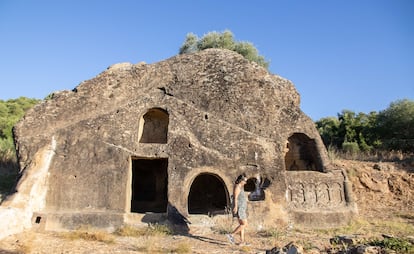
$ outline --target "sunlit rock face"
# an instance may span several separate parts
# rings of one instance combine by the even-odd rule
[[[188,221],[197,221],[204,215],[213,224],[229,211],[234,179],[243,172],[250,176],[245,190],[251,194],[249,225],[260,228],[293,223],[308,226],[326,226],[346,222],[355,209],[344,172],[330,165],[324,146],[312,120],[300,110],[300,97],[293,84],[288,80],[270,73],[265,69],[228,50],[210,49],[192,54],[179,55],[154,64],[116,64],[90,80],[83,82],[71,91],[58,92],[29,111],[14,129],[16,148],[22,173],[37,172],[41,166],[32,158],[54,140],[53,157],[47,167],[47,176],[43,180],[47,190],[42,207],[31,210],[36,218],[32,222],[48,229],[64,228],[69,229],[85,224],[108,229],[114,229],[126,223],[145,223],[166,219],[178,224],[192,225]]]

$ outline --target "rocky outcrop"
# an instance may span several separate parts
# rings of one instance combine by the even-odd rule
[[[83,82],[71,91],[56,92],[51,98],[35,106],[13,129],[21,172],[38,171],[40,167],[33,160],[38,151],[49,144],[53,137],[56,141],[55,153],[47,170],[47,191],[44,208],[34,211],[47,228],[74,228],[82,223],[112,229],[124,223],[146,222],[151,214],[177,214],[185,218],[200,215],[225,214],[229,205],[233,182],[237,175],[246,172],[250,178],[245,191],[253,192],[259,188],[262,196],[251,202],[249,206],[255,213],[252,224],[260,227],[297,220],[306,214],[317,221],[319,212],[330,213],[326,218],[350,212],[353,206],[347,199],[346,178],[340,169],[333,167],[328,161],[325,149],[312,120],[300,110],[300,97],[292,83],[245,59],[240,54],[226,50],[210,49],[193,54],[181,55],[153,64],[117,64],[90,80]],[[336,223],[341,220],[336,218],[327,222]]]

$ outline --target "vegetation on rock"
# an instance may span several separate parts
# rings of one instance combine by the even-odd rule
[[[269,62],[263,56],[259,55],[257,48],[250,42],[244,41],[239,42],[235,40],[232,32],[226,29],[223,33],[215,32],[210,32],[206,34],[200,38],[196,35],[192,33],[187,34],[186,38],[179,50],[179,54],[191,53],[200,51],[205,49],[212,48],[218,48],[231,50],[236,52],[240,54],[249,60],[258,64],[263,67],[268,68]]]
[[[9,193],[15,183],[18,176],[18,169],[12,131],[13,126],[17,123],[27,110],[31,108],[35,104],[40,100],[23,97],[12,99],[6,101],[0,100],[0,202],[3,198],[3,195]]]

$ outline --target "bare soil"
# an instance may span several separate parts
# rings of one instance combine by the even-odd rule
[[[121,236],[100,232],[85,232],[81,235],[74,236],[67,233],[37,231],[33,230],[10,236],[0,241],[0,253],[152,253],[264,253],[276,246],[283,246],[293,241],[302,248],[304,253],[336,253],[342,246],[336,246],[330,243],[330,239],[335,236],[342,235],[352,236],[359,241],[381,238],[385,235],[405,238],[414,236],[414,167],[413,163],[396,163],[386,162],[380,163],[345,160],[338,160],[334,163],[346,170],[353,187],[354,198],[357,203],[359,213],[351,224],[344,227],[321,230],[296,228],[290,229],[277,229],[260,232],[247,231],[248,246],[230,245],[224,233],[219,231],[192,232],[188,235],[180,235],[144,234],[132,237]]]

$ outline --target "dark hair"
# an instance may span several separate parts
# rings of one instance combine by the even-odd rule
[[[235,183],[238,184],[242,181],[244,180],[247,181],[247,177],[245,173],[244,173],[240,175],[239,175],[236,180]]]

